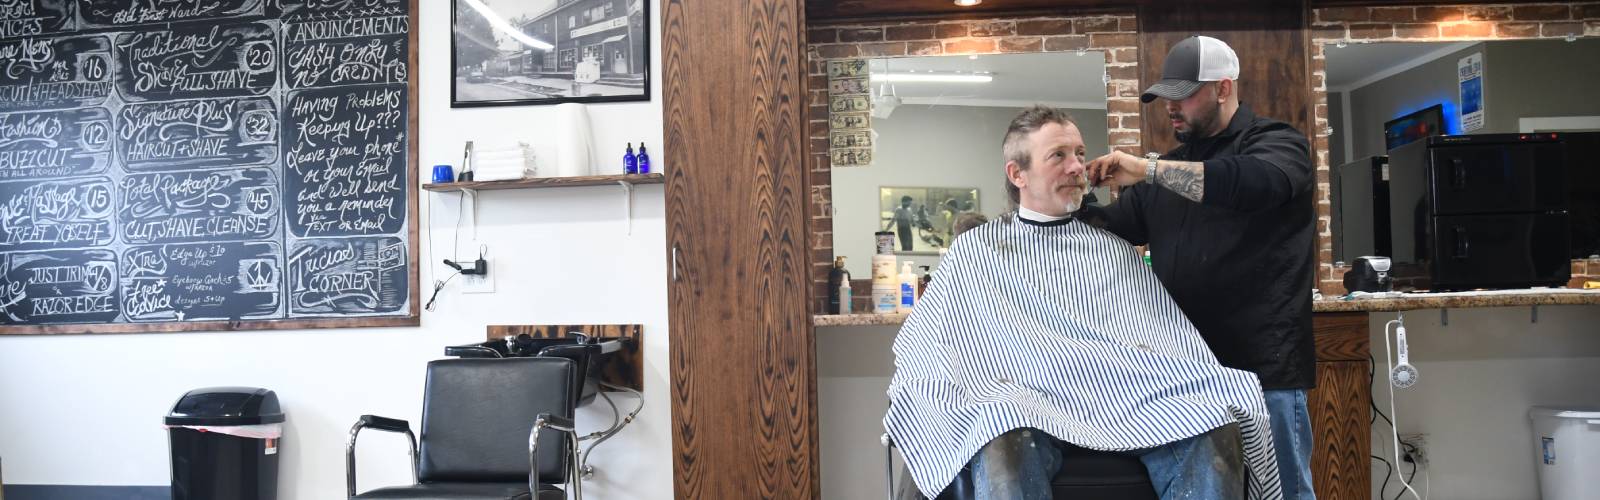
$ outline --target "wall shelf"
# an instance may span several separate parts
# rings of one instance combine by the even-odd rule
[[[635,174],[565,177],[544,177],[525,179],[497,181],[437,183],[424,184],[422,188],[428,191],[442,192],[543,188],[578,186],[593,186],[623,184],[627,185],[650,184],[664,184],[664,176],[661,172],[648,174]]]
[[[627,222],[627,234],[632,235],[633,201],[633,190],[635,185],[644,184],[664,184],[664,176],[662,173],[634,174],[560,177],[546,177],[496,181],[482,181],[423,184],[423,190],[448,193],[454,192],[471,199],[473,204],[474,235],[476,235],[476,220],[477,192],[485,190],[525,189],[562,187],[619,185],[623,188],[624,198],[624,211]]]

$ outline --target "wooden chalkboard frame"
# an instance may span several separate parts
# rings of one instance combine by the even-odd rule
[[[418,174],[418,137],[420,130],[418,87],[418,0],[408,0],[407,111],[407,165],[406,169],[407,195],[407,232],[409,307],[405,315],[341,318],[306,318],[218,321],[139,323],[94,323],[43,325],[0,325],[0,335],[105,334],[237,331],[369,327],[395,327],[420,326],[419,201],[421,189]]]

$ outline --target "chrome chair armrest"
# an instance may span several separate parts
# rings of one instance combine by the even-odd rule
[[[880,442],[885,448],[886,500],[895,500],[894,496],[893,457],[894,444],[893,440],[889,434],[885,433],[880,436]]]
[[[371,415],[362,415],[356,424],[352,426],[346,452],[347,484],[347,498],[353,498],[356,494],[356,468],[355,451],[359,433],[364,427],[389,432],[404,433],[409,441],[409,451],[411,459],[413,484],[417,483],[418,475],[418,446],[415,436],[411,430],[408,421]]]
[[[542,413],[537,416],[531,430],[528,442],[528,451],[530,470],[528,482],[529,491],[536,497],[539,490],[538,439],[544,429],[549,429],[568,434],[570,455],[567,477],[568,491],[572,500],[582,500],[581,481],[579,462],[579,438],[573,419],[547,413]]]

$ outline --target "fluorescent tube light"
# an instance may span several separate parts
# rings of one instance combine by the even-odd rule
[[[993,81],[993,76],[988,74],[949,74],[927,73],[872,73],[870,77],[872,81],[889,82],[933,82],[956,83],[987,83]]]

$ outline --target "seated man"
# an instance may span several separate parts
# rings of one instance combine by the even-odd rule
[[[1082,138],[1071,118],[1059,110],[1035,105],[1014,118],[1004,140],[1008,194],[1017,211],[963,233],[942,262],[938,274],[894,341],[895,371],[889,390],[891,405],[883,423],[904,456],[918,489],[930,498],[942,492],[964,468],[970,472],[977,498],[1050,498],[1050,481],[1059,467],[1058,443],[1137,454],[1144,463],[1161,498],[1281,498],[1268,415],[1257,378],[1249,372],[1223,368],[1132,247],[1118,236],[1072,219],[1087,189]]]
[[[963,233],[969,230],[980,226],[988,222],[988,218],[980,213],[974,212],[964,212],[955,217],[952,223],[952,237],[958,236]]]

